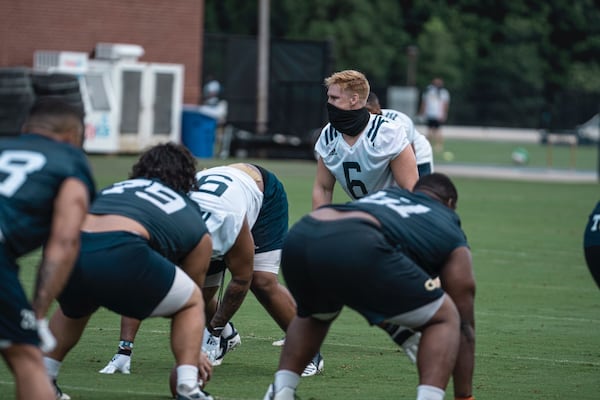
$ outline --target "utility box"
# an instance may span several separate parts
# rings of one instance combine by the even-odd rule
[[[99,43],[96,48],[96,58],[88,59],[87,53],[37,51],[34,57],[35,62],[34,69],[50,72],[72,73],[78,76],[82,98],[86,114],[86,138],[84,144],[85,150],[92,153],[137,153],[153,145],[167,141],[180,142],[184,66],[179,64],[171,64],[139,62],[138,59],[144,52],[140,45]]]

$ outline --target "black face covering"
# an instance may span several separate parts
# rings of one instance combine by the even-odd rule
[[[327,104],[327,109],[330,123],[337,131],[350,136],[356,136],[362,132],[368,123],[370,116],[370,114],[365,107],[357,110],[342,110],[328,103]]]

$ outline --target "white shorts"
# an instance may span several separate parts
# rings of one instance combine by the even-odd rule
[[[261,253],[256,253],[254,256],[254,271],[267,272],[277,275],[279,273],[282,249],[280,249],[270,251]],[[224,279],[225,271],[222,271],[206,276],[205,280],[204,287],[217,287],[221,286]]]
[[[385,322],[389,322],[398,325],[410,328],[417,328],[427,323],[432,318],[442,305],[447,294],[444,294],[442,297],[430,303],[411,311],[386,319]]]
[[[269,251],[261,253],[254,254],[254,271],[269,272],[277,275],[279,271],[282,251],[280,248],[275,250]]]
[[[176,266],[176,274],[171,288],[167,294],[150,315],[150,317],[163,316],[171,316],[182,308],[189,300],[196,286],[195,282],[183,271],[180,267]]]

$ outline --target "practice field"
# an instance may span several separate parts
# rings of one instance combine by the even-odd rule
[[[600,294],[585,265],[582,252],[583,229],[593,206],[600,198],[599,184],[516,182],[455,177],[459,193],[458,211],[472,248],[477,281],[476,318],[477,347],[474,395],[481,400],[530,399],[599,399],[600,388]],[[168,377],[173,364],[168,341],[168,319],[150,319],[144,322],[135,344],[131,375],[104,375],[97,373],[115,352],[119,337],[119,317],[102,309],[93,316],[83,338],[64,362],[59,381],[61,388],[75,400],[157,400],[169,398]],[[378,328],[372,328],[355,312],[347,308],[334,325],[322,349],[325,360],[325,371],[319,376],[302,379],[297,395],[304,399],[409,399],[416,398],[417,372],[402,351]],[[233,320],[242,337],[242,346],[226,356],[222,366],[217,367],[207,390],[219,400],[261,399],[276,370],[280,348],[271,346],[271,342],[282,337],[281,331],[250,293]],[[294,222],[311,209],[311,190],[315,169],[314,161],[285,161],[257,160],[261,164],[276,173],[285,185],[290,203],[290,223]],[[91,156],[99,187],[126,177],[135,157]],[[14,389],[11,376],[3,362],[0,366],[0,399],[13,398]],[[39,252],[21,259],[22,279],[30,287]],[[199,167],[218,164],[217,160],[199,160]],[[590,152],[587,163],[594,169],[594,153]],[[335,200],[346,201],[338,189]],[[451,383],[446,398],[453,399]]]

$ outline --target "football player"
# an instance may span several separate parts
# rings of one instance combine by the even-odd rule
[[[433,172],[433,154],[431,145],[425,136],[418,131],[414,126],[412,119],[405,114],[399,111],[391,109],[381,109],[378,97],[375,93],[370,92],[366,104],[367,109],[372,113],[382,115],[387,118],[400,124],[405,128],[405,132],[415,154],[418,172],[419,176],[427,175]]]
[[[422,336],[417,356],[419,379],[417,400],[443,400],[448,381],[453,374],[455,399],[472,399],[472,380],[475,347],[474,310],[475,283],[470,249],[455,210],[458,198],[456,188],[447,176],[435,172],[420,178],[413,192],[395,187],[385,189],[350,203],[324,206],[304,217],[291,228],[284,243],[281,268],[288,286],[297,302],[297,315],[288,329],[277,372],[264,400],[294,400],[302,368],[322,343],[331,325],[345,305],[361,313],[372,326],[387,323],[420,331]],[[442,289],[435,282],[435,276],[440,276]]]
[[[230,320],[241,305],[248,291],[251,290],[259,301],[284,332],[295,314],[295,302],[286,288],[278,282],[278,275],[283,239],[288,229],[288,203],[284,187],[273,173],[253,164],[238,163],[210,168],[197,173],[198,189],[189,194],[200,206],[213,241],[213,260],[203,288],[204,297],[207,304],[207,330],[203,341],[205,350],[215,365],[219,365],[226,353],[240,344],[240,337]],[[106,373],[122,372],[130,373],[131,347],[139,326],[139,321],[123,318],[121,324],[121,343],[118,352],[101,372]],[[224,278],[225,268],[231,272],[231,278],[218,305],[215,298]],[[306,369],[306,374],[311,376],[314,371],[310,362]],[[123,349],[123,343],[127,344],[128,348]]]
[[[584,253],[587,265],[598,287],[600,287],[600,201],[599,201],[590,215],[584,233]]]
[[[46,316],[50,306],[63,287],[73,267],[79,247],[79,232],[90,202],[95,193],[95,186],[86,156],[81,149],[84,131],[83,114],[81,110],[57,99],[41,99],[33,105],[23,126],[21,135],[0,139],[0,351],[15,379],[16,399],[55,399],[55,391],[47,378],[41,351],[53,349],[55,340],[48,328]],[[19,268],[17,258],[43,245],[44,249],[38,271],[31,304],[18,278]]]
[[[317,170],[312,193],[313,210],[332,201],[334,187],[336,180],[351,199],[358,199],[380,189],[391,186],[397,186],[411,190],[419,177],[414,152],[409,142],[404,127],[381,116],[369,113],[366,104],[370,88],[368,81],[362,73],[352,70],[345,70],[334,74],[325,79],[327,90],[329,123],[323,128],[315,146],[315,151],[318,155]]]
[[[371,114],[367,106],[367,101],[370,91],[370,85],[364,74],[354,70],[345,70],[333,74],[325,80],[328,100],[327,107],[330,122],[323,128],[315,146],[315,153],[318,154],[317,170],[312,193],[312,204],[315,209],[332,201],[334,187],[336,180],[351,199],[358,199],[378,190],[391,186],[397,186],[411,190],[418,178],[419,173],[414,152],[408,138],[407,127],[377,114]],[[403,348],[407,355],[413,360],[419,337],[413,332],[398,332],[394,329],[388,332]]]
[[[199,387],[199,378],[204,381],[208,380],[206,368],[199,369],[201,344],[198,338],[205,328],[204,303],[201,291],[209,264],[212,251],[212,242],[198,205],[189,198],[188,192],[196,187],[195,172],[195,159],[185,147],[171,143],[165,143],[151,148],[142,154],[130,173],[130,179],[116,183],[102,190],[92,204],[82,226],[80,255],[64,290],[58,298],[59,307],[50,320],[50,329],[58,338],[56,349],[46,354],[44,360],[49,376],[55,383],[63,360],[80,338],[92,314],[101,306],[119,314],[142,320],[149,317],[171,317],[171,347],[177,366],[177,399],[213,399]]]

